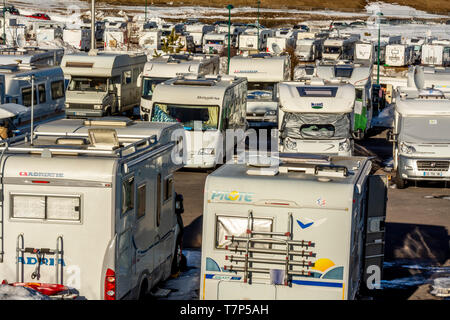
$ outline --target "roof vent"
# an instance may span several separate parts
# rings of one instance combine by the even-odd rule
[[[91,148],[90,146],[89,149],[112,150],[116,149],[120,146],[116,130],[112,129],[88,129],[88,133],[91,144]]]
[[[87,126],[105,126],[112,127],[110,126],[121,127],[125,127],[131,125],[134,121],[130,119],[125,117],[104,117],[100,119],[93,119],[95,120],[88,119],[84,121],[84,125]]]
[[[422,99],[445,99],[445,97],[444,93],[440,90],[435,89],[433,88],[429,88],[431,89],[426,89],[420,90],[419,94],[419,98]]]

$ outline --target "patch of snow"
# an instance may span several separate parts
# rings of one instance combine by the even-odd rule
[[[43,295],[37,291],[33,289],[24,287],[15,287],[8,285],[0,285],[0,300],[51,300],[48,296]]]
[[[394,113],[394,109],[393,105],[388,105],[390,106],[385,107],[376,117],[372,118],[372,126],[383,127],[387,127],[392,128],[393,126]]]

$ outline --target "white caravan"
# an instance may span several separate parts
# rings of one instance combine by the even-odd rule
[[[421,61],[422,65],[441,66],[446,66],[450,65],[450,45],[445,46],[441,44],[424,44],[422,46]]]
[[[88,51],[90,50],[91,42],[91,34],[90,29],[84,28],[80,28],[82,29],[64,29],[63,32],[63,41],[73,47],[81,51]]]
[[[226,50],[227,50],[228,42],[228,33],[222,33],[210,32],[212,33],[207,33],[203,38],[203,53],[208,54],[220,54]],[[232,37],[230,34],[230,38],[232,44],[233,42]]]
[[[65,100],[65,87],[63,71],[60,66],[40,66],[12,64],[10,65],[4,65],[0,66],[0,74],[4,76],[5,82],[5,103],[9,103],[21,105],[27,107],[27,112],[21,112],[15,117],[13,122],[16,127],[29,125],[32,116],[31,109],[31,105],[33,105],[33,121],[38,121],[46,118],[63,115]],[[32,89],[32,77],[34,77],[34,89]]]
[[[104,50],[117,50],[121,51],[126,49],[128,42],[128,38],[127,23],[107,23],[103,34]]]
[[[313,62],[317,60],[317,59],[321,59],[322,53],[322,49],[323,39],[313,38],[305,38],[301,39],[297,39],[296,46],[295,53],[300,61],[309,62]]]
[[[324,40],[323,44],[322,55],[322,59],[325,60],[337,61],[338,60],[353,60],[355,48],[355,43],[360,40],[355,37],[348,37],[344,38],[328,38]]]
[[[352,129],[354,137],[358,139],[362,139],[371,127],[373,113],[372,100],[372,65],[370,64],[363,65],[359,64],[350,64],[338,63],[333,65],[317,65],[316,74],[317,72],[317,77],[331,83],[348,83],[353,85],[355,89],[355,101],[353,114]]]
[[[393,143],[394,170],[396,171],[395,182],[398,188],[404,188],[409,180],[450,181],[450,99],[445,97],[442,91],[433,89],[399,88],[396,93],[394,104],[395,105],[394,128],[388,135],[388,139]]]
[[[281,37],[277,36],[279,37],[268,37],[267,39],[266,52],[273,54],[279,54],[285,52],[290,48],[295,48],[295,38],[293,37]]]
[[[206,55],[200,54],[196,55],[180,54],[172,54],[155,58],[146,63],[142,74],[141,93],[140,114],[143,120],[148,120],[151,109],[153,93],[156,85],[179,75],[189,73],[201,75],[214,74],[218,74],[220,68],[219,57],[215,55]]]
[[[276,126],[278,109],[278,83],[284,81],[289,81],[291,77],[290,59],[288,55],[274,56],[267,54],[256,54],[248,56],[235,56],[230,59],[230,74],[239,77],[246,77],[248,81],[247,88],[247,95],[246,118],[250,126]]]
[[[409,45],[403,44],[392,44],[386,46],[385,59],[385,63],[389,66],[395,66],[397,67],[408,66],[414,62],[415,55],[414,51],[414,47]]]
[[[81,298],[99,300],[137,299],[145,294],[160,281],[166,280],[177,267],[181,251],[180,234],[183,224],[176,210],[173,173],[182,166],[171,159],[177,143],[173,139],[174,130],[180,138],[183,131],[178,124],[159,124],[118,119],[87,121],[79,119],[63,119],[37,128],[34,140],[17,138],[0,144],[2,179],[1,244],[0,265],[0,278],[14,283],[29,284],[40,289],[67,289],[57,294],[55,298]]]
[[[314,79],[317,78],[317,66],[318,65],[310,63],[312,64],[297,64],[295,68],[294,69],[294,73],[292,77],[293,78],[292,80],[306,83],[309,82]]]
[[[259,163],[258,158],[245,164],[237,163],[227,163],[208,176],[205,184],[201,259],[200,300],[351,300],[363,297],[368,283],[379,288],[384,257],[384,227],[388,183],[385,176],[371,175],[371,162],[365,157],[328,157],[288,155],[280,154],[273,162],[280,162],[279,166],[265,167]],[[380,276],[376,281],[369,281],[374,272]]]
[[[353,152],[353,132],[355,97],[355,87],[350,84],[325,84],[322,80],[314,79],[308,84],[301,82],[282,82],[279,86],[279,96],[280,108],[278,113],[279,145],[279,152],[292,153],[300,153],[334,155],[350,156]]]
[[[213,25],[209,25],[200,23],[196,23],[192,24],[189,24],[185,26],[186,32],[193,37],[193,39],[195,47],[195,52],[202,52],[203,46],[203,37],[208,33],[213,32],[215,31],[215,27]]]
[[[356,63],[368,65],[372,65],[376,59],[375,54],[375,48],[373,43],[368,41],[359,41],[355,43],[354,63],[355,62]]]
[[[407,86],[419,89],[424,89],[433,88],[442,91],[450,99],[450,68],[437,67],[425,66],[416,66],[409,69]]]
[[[139,42],[139,46],[144,49],[162,50],[161,49],[161,45],[162,31],[158,29],[151,29],[149,30],[144,30],[140,32]]]
[[[243,33],[239,35],[238,40],[239,45],[237,46],[240,52],[249,51],[254,51],[258,52],[262,51],[266,51],[268,38],[273,35],[273,30],[269,29],[259,29],[259,43],[258,40],[258,30],[252,28],[251,30],[247,30]],[[276,52],[279,53],[281,52]]]
[[[25,48],[10,48],[0,49],[0,65],[13,64],[20,63],[18,64],[26,65],[45,66],[43,65],[51,66],[55,66],[60,65],[64,52],[64,48],[52,49],[44,49],[36,47],[29,47]]]
[[[38,45],[39,46],[44,45],[50,42],[54,42],[56,40],[63,40],[63,29],[59,28],[42,28],[37,30],[36,33],[36,41]]]
[[[61,65],[65,75],[70,80],[67,91],[66,104],[66,116],[73,117],[99,116],[134,112],[133,108],[139,106],[140,100],[140,90],[138,82],[139,76],[142,72],[147,61],[146,55],[142,54],[99,52],[92,49],[89,53],[69,54],[64,56]]]
[[[245,138],[244,133],[247,127],[245,112],[247,97],[247,79],[214,75],[203,77],[194,74],[182,76],[169,80],[156,86],[153,95],[150,122],[178,122],[182,124],[186,132],[186,147],[185,168],[196,168],[213,169],[225,159],[233,154],[235,146],[243,142]],[[227,139],[226,133],[230,129],[237,135]]]

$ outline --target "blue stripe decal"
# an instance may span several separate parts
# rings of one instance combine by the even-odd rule
[[[314,281],[296,280],[292,280],[293,285],[294,284],[301,285],[316,286],[329,287],[338,288],[342,288],[344,284],[340,283],[326,282]]]
[[[206,279],[212,279],[214,276],[214,274],[207,274],[205,275]]]

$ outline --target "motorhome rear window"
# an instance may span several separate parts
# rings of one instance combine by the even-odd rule
[[[216,215],[216,240],[215,247],[218,249],[224,249],[226,245],[231,245],[231,241],[227,237],[233,236],[238,237],[247,237],[248,221],[248,217],[241,217],[221,215]],[[253,218],[253,230],[261,232],[271,232],[273,225],[273,220],[269,218]],[[253,247],[264,248],[269,248],[269,244],[259,244],[255,243]],[[245,246],[245,242],[238,242],[238,247]]]
[[[297,89],[301,97],[335,97],[338,89],[337,87],[297,87]]]
[[[337,77],[350,78],[352,74],[353,70],[353,68],[349,67],[340,67],[336,66],[334,69],[335,77]]]
[[[36,219],[43,220],[53,220],[76,221],[80,221],[81,207],[81,200],[80,196],[38,195],[27,195],[13,194],[11,197],[11,206],[12,210],[11,215],[14,218]]]

